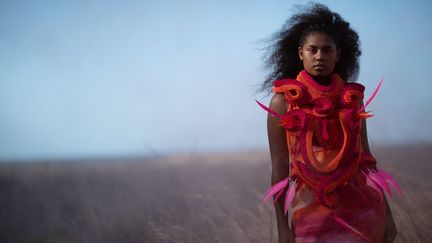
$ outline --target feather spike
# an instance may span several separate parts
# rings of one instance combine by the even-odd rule
[[[272,115],[278,118],[281,118],[281,115],[267,107],[261,103],[259,101],[255,100],[261,108],[262,108],[268,112]]]
[[[360,108],[358,112],[360,113],[361,112],[367,107],[374,98],[378,92],[380,88],[383,81],[383,79],[382,77],[376,89],[375,90],[363,106]]]

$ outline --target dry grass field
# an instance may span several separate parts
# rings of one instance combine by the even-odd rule
[[[153,242],[157,243],[170,242],[276,242],[276,229],[272,204],[261,205],[262,196],[269,185],[270,177],[270,163],[267,151],[243,151],[226,153],[175,155],[155,158],[131,159],[123,160],[119,159],[84,161],[48,161],[11,163],[4,160],[0,165],[0,243],[32,243],[71,242],[108,243],[113,242],[132,243]],[[395,242],[432,242],[432,231],[429,223],[432,219],[432,145],[412,145],[374,148],[374,153],[380,161],[382,167],[393,174],[405,192],[405,197],[397,195],[390,201],[399,234]]]

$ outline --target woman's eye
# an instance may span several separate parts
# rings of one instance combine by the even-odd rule
[[[314,53],[318,50],[315,48],[309,48],[308,51]]]
[[[333,49],[332,48],[327,48],[329,49],[325,49],[326,54],[327,53],[329,53],[333,52]]]

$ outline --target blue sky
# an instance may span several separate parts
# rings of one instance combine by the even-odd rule
[[[179,152],[267,148],[266,115],[255,103],[255,98],[267,104],[270,98],[255,92],[255,88],[263,79],[266,73],[262,69],[263,40],[279,29],[293,12],[295,4],[304,4],[308,1],[172,1],[0,1],[0,160],[19,159],[38,159],[110,156],[130,156]],[[431,1],[359,1],[321,1],[345,18],[360,35],[362,51],[360,75],[358,81],[367,87],[367,97],[383,76],[385,82],[370,108],[376,116],[367,122],[371,144],[415,142],[432,142],[431,115],[432,61]]]

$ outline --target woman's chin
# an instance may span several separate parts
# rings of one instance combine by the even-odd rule
[[[333,73],[323,69],[316,70],[318,69],[313,69],[307,72],[313,77],[316,78],[322,78],[330,76]]]

